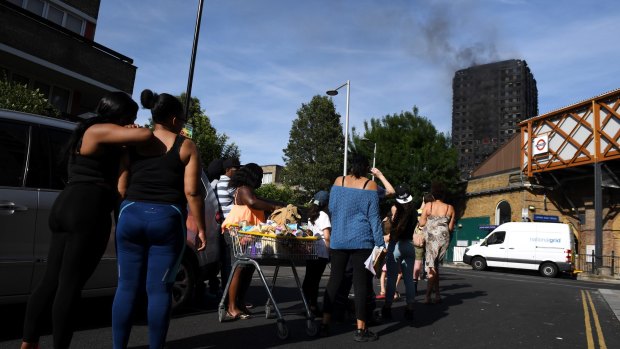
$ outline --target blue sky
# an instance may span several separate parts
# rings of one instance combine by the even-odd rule
[[[451,132],[452,80],[455,71],[472,65],[507,59],[525,59],[538,83],[540,115],[620,87],[620,49],[617,42],[620,13],[614,0],[591,1],[477,0],[205,0],[192,94],[200,99],[203,108],[218,131],[226,134],[241,148],[241,163],[284,164],[282,151],[287,145],[291,124],[302,104],[350,80],[350,124],[362,130],[363,121],[412,109],[414,105],[442,132]],[[137,70],[133,97],[137,100],[142,89],[179,94],[186,88],[198,0],[151,0],[147,1],[101,0],[95,41],[134,59]],[[343,93],[333,98],[338,112],[344,117],[347,94]],[[138,122],[145,123],[150,115],[148,110],[140,110]]]

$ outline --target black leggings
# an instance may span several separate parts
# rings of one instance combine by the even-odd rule
[[[345,276],[345,271],[350,258],[353,266],[353,283],[355,295],[355,310],[357,319],[363,321],[367,321],[368,316],[366,307],[367,295],[368,291],[367,284],[372,275],[364,266],[365,261],[370,255],[373,249],[338,250],[336,249],[330,249],[331,267],[331,274],[325,291],[324,304],[324,313],[331,314],[338,290]]]
[[[116,200],[113,192],[106,187],[87,183],[69,184],[56,200],[51,210],[49,223],[52,233],[45,274],[37,287],[31,295],[26,309],[23,338],[27,343],[38,343],[45,312],[51,304],[54,348],[68,348],[74,331],[72,321],[76,305],[79,301],[81,290],[96,268],[107,246],[111,227],[111,214]]]
[[[328,262],[328,258],[319,258],[315,260],[306,260],[306,269],[304,278],[302,286],[303,291],[309,306],[313,307],[317,307],[317,302],[319,290],[319,285],[324,271]]]

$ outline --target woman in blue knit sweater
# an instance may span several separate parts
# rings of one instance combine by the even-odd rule
[[[367,280],[373,276],[365,269],[364,262],[369,257],[374,246],[385,247],[379,211],[379,201],[376,183],[366,178],[370,170],[368,160],[361,156],[357,155],[352,158],[351,168],[348,176],[337,177],[330,192],[329,209],[331,213],[332,232],[330,245],[331,273],[325,293],[323,323],[319,334],[327,335],[334,300],[338,289],[343,279],[347,263],[351,259],[354,267],[353,276],[353,283],[355,291],[355,303],[357,323],[357,329],[354,336],[355,341],[364,342],[377,340],[378,336],[367,329],[366,323],[368,318],[366,310]]]

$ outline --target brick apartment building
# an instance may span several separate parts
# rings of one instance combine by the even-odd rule
[[[136,71],[133,60],[93,41],[95,36],[100,0],[79,1],[75,0],[0,0],[0,21],[2,28],[0,32],[0,74],[13,81],[24,84],[43,93],[54,106],[59,109],[65,118],[74,120],[79,117],[88,117],[103,94],[108,91],[123,91],[132,94]]]

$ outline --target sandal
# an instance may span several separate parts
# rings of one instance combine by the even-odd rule
[[[224,319],[225,322],[232,322],[238,320],[245,320],[250,318],[251,316],[247,314],[241,313],[237,314],[233,316],[230,312],[226,311],[226,313]]]

